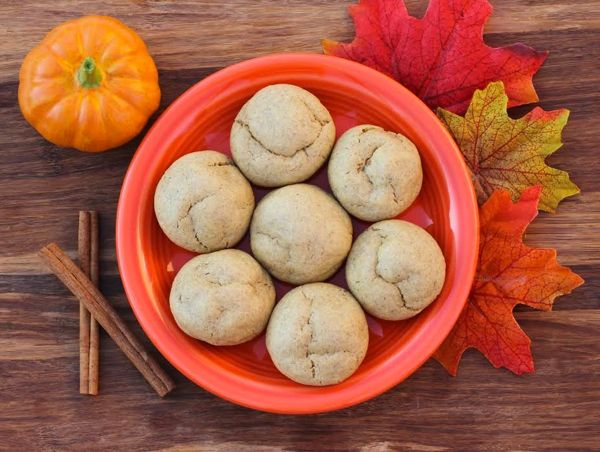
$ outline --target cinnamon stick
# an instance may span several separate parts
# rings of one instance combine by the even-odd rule
[[[90,340],[90,325],[91,321],[90,314],[83,303],[79,303],[79,346],[80,368],[80,394],[89,394],[89,362]],[[90,216],[88,212],[80,211],[79,214],[78,240],[78,257],[80,268],[88,277],[90,273]]]
[[[58,245],[51,243],[40,250],[40,255],[55,274],[80,302],[85,306],[114,341],[145,378],[155,391],[162,397],[171,391],[174,387],[174,382],[147,352],[109,303],[92,282],[75,264]]]
[[[89,350],[89,388],[88,393],[94,395],[98,395],[99,377],[99,327],[98,323],[94,317],[90,315],[90,331],[89,335],[90,339]],[[89,277],[95,287],[99,288],[99,237],[98,216],[96,211],[90,211],[90,270]]]

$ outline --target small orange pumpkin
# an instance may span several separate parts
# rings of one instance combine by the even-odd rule
[[[130,140],[140,132],[150,116],[158,107],[160,99],[157,70],[144,42],[134,31],[115,18],[104,16],[88,16],[63,23],[51,31],[38,46],[31,50],[23,62],[19,76],[19,105],[26,120],[46,139],[62,147],[69,147],[90,152],[99,152],[116,147]]]

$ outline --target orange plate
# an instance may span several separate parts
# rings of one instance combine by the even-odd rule
[[[414,95],[391,78],[358,63],[334,57],[314,54],[281,54],[253,59],[226,68],[202,80],[177,99],[153,125],[134,156],[124,181],[118,206],[116,238],[119,269],[130,304],[142,327],[154,344],[169,361],[196,384],[229,401],[259,410],[281,413],[314,413],[344,408],[372,398],[404,380],[430,357],[450,331],[465,304],[474,275],[478,249],[478,221],[477,206],[469,174],[457,146],[433,113]],[[229,154],[229,134],[232,123],[241,106],[260,88],[274,83],[288,83],[298,85],[314,93],[332,114],[339,135],[352,126],[367,123],[403,133],[415,143],[420,152],[424,169],[423,189],[415,203],[399,217],[425,227],[440,243],[447,262],[446,282],[438,299],[420,315],[407,321],[390,322],[369,318],[370,342],[366,358],[356,373],[341,384],[325,387],[302,386],[287,379],[276,370],[266,351],[264,335],[240,346],[214,347],[187,336],[178,328],[169,310],[169,291],[175,272],[194,255],[170,243],[159,227],[153,212],[153,196],[158,180],[169,165],[179,157],[192,151],[212,149]],[[328,190],[325,166],[309,181]],[[346,288],[342,269],[330,280]],[[292,286],[276,282],[278,298]],[[369,224],[354,220],[355,236]],[[267,190],[254,188],[258,200]],[[239,246],[249,251],[247,236]]]

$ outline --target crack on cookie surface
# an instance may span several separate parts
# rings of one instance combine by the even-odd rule
[[[201,198],[194,201],[190,203],[188,209],[187,207],[186,213],[178,218],[176,227],[179,229],[181,226],[181,224],[185,219],[190,217],[190,213],[193,208],[202,203],[206,200],[216,195],[216,193],[210,193],[208,194],[201,197]],[[192,221],[192,226],[195,232],[195,229]]]
[[[176,228],[179,229],[182,227],[182,223],[186,220],[190,221],[194,239],[201,246],[203,250],[209,250],[210,248],[204,243],[202,241],[198,235],[202,232],[197,230],[195,225],[191,218],[191,212],[194,208],[208,199],[216,195],[218,193],[212,193],[203,196],[199,199],[190,203],[184,215],[181,216],[177,219]]]
[[[308,160],[308,154],[307,150],[315,144],[320,137],[323,132],[324,128],[329,122],[328,121],[325,125],[321,125],[321,128],[315,138],[307,145],[295,150],[292,155],[288,156],[277,153],[272,150],[268,147],[260,140],[256,137],[248,123],[243,121],[239,119],[236,119],[235,122],[236,123],[247,131],[250,138],[254,141],[265,151],[277,157],[285,159],[293,159],[299,154],[303,154]]]
[[[309,337],[306,346],[305,354],[305,358],[309,361],[310,367],[311,377],[315,380],[316,374],[315,363],[311,356],[311,352],[310,351],[312,343],[314,339],[314,327],[312,322],[314,311],[313,309],[314,301],[311,297],[310,298],[302,288],[300,291],[305,299],[308,301],[308,315],[304,326],[302,327],[308,329]]]
[[[298,96],[297,95],[297,100],[304,104],[307,109],[311,115],[313,120],[319,124],[320,124],[321,128],[323,128],[330,123],[330,120],[326,119],[327,120],[322,120],[318,118],[314,111],[311,107],[302,97]]]
[[[374,155],[383,145],[377,145],[371,150],[366,158],[361,162],[357,166],[357,173],[364,175],[367,181],[371,187],[371,194],[378,184],[373,180],[371,176],[366,170],[369,166]]]
[[[389,177],[386,177],[385,180],[379,180],[373,179],[372,175],[368,171],[369,167],[377,151],[383,148],[384,144],[376,146],[370,153],[369,155],[365,160],[363,165],[362,163],[361,171],[365,176],[371,187],[371,195],[376,188],[382,187],[382,188],[387,186],[391,192],[393,201],[396,205],[400,204],[396,190],[396,187],[393,182]]]
[[[316,382],[320,383],[322,380],[318,374],[317,363],[315,362],[315,358],[328,357],[333,357],[339,355],[351,355],[356,361],[356,352],[344,348],[340,350],[316,351],[312,350],[315,345],[315,327],[313,322],[315,310],[315,300],[302,289],[301,292],[305,299],[309,302],[308,311],[308,315],[304,327],[309,329],[309,336],[306,347],[305,357],[308,361],[310,365],[311,378]]]
[[[397,192],[396,194],[396,188],[394,184],[390,181],[388,179],[388,184],[391,190],[393,199],[395,204],[398,205],[399,205],[400,201],[399,203]]]
[[[351,129],[347,138],[342,135],[331,157],[330,170],[332,181],[331,185],[335,193],[354,215],[364,220],[375,221],[394,217],[410,205],[413,194],[412,182],[413,175],[411,161],[404,158],[404,149],[391,139],[392,134],[376,127],[365,126]]]
[[[313,379],[316,375],[315,363],[313,359],[312,360],[313,353],[310,353],[309,351],[314,338],[314,329],[312,324],[312,320],[314,312],[312,309],[312,301],[311,299],[310,312],[307,325],[309,326],[310,332],[309,343],[308,341],[306,356],[309,360],[311,367],[311,373]]]
[[[209,248],[207,245],[202,242],[198,236],[199,232],[198,232],[194,230],[194,237],[196,241],[204,250],[208,250]]]
[[[416,312],[420,312],[422,309],[409,306],[406,300],[402,289],[399,285],[411,277],[404,278],[397,281],[392,281],[386,278],[380,274],[378,268],[380,259],[379,258],[379,253],[383,244],[387,237],[381,229],[377,229],[373,228],[372,230],[377,232],[380,241],[376,251],[376,260],[374,270],[375,277],[380,279],[386,283],[394,286],[398,293],[400,298],[401,303],[401,307],[410,311]]]
[[[207,167],[219,167],[230,166],[234,166],[233,162],[231,161],[226,161],[224,162],[218,162],[206,164]]]
[[[264,236],[270,239],[272,243],[273,243],[278,247],[284,249],[287,253],[287,257],[288,261],[291,260],[291,249],[292,245],[286,242],[281,238],[266,232],[260,231],[255,231],[254,234]]]

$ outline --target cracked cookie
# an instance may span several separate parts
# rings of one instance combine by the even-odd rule
[[[218,152],[209,150],[187,154],[175,161],[166,171],[160,180],[155,191],[154,203],[155,213],[160,227],[170,240],[179,246],[188,250],[203,253],[210,252],[233,246],[240,240],[247,230],[255,204],[251,186],[229,158]]]
[[[252,256],[240,250],[228,249],[198,256],[186,263],[176,275],[170,292],[170,308],[179,327],[188,335],[214,345],[236,345],[247,341],[257,336],[264,330],[272,311],[275,301],[275,290],[269,275]]]
[[[266,268],[271,274],[280,280],[294,284],[300,284],[325,280],[339,268],[347,255],[352,244],[352,226],[350,218],[335,199],[319,188],[308,184],[295,184],[272,191],[259,202],[254,213],[250,229],[251,247],[253,254]]]
[[[402,135],[386,131],[379,127],[371,125],[362,125],[351,128],[340,137],[332,151],[328,167],[328,179],[334,195],[346,210],[355,217],[367,221],[378,221],[395,217],[411,205],[420,192],[423,178],[420,157],[416,148],[410,140]]]
[[[306,385],[321,386],[339,383],[354,373],[364,359],[368,345],[368,328],[365,316],[359,304],[349,292],[334,285],[325,283],[314,283],[297,287],[286,294],[278,303],[273,312],[267,328],[266,341],[267,349],[277,369],[293,381]]]
[[[297,86],[285,84],[269,85],[260,90],[242,107],[235,120],[231,129],[230,142],[233,159],[247,178],[257,185],[265,187],[278,187],[303,181],[313,175],[322,165],[330,154],[335,138],[335,125],[329,112],[313,94]]]
[[[356,239],[348,257],[346,268],[346,279],[349,289],[367,312],[376,317],[387,320],[402,320],[415,316],[429,305],[439,294],[444,283],[446,264],[441,249],[433,237],[422,228],[406,221],[396,220],[388,220],[373,224]]]

